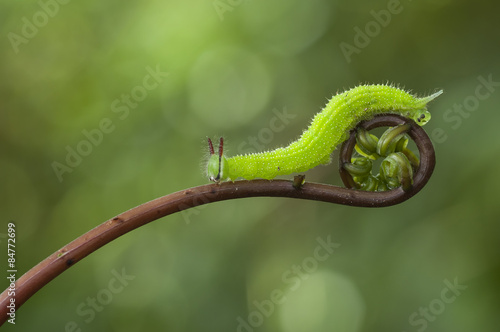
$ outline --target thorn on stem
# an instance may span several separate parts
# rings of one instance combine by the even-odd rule
[[[301,174],[300,175],[294,176],[293,184],[292,184],[295,189],[301,189],[301,188],[305,182],[305,175]]]

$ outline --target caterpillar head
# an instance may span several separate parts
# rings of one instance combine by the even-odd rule
[[[207,165],[207,175],[210,180],[218,184],[221,180],[223,180],[227,178],[228,171],[228,167],[227,160],[223,154],[223,139],[221,136],[219,143],[218,155],[215,152],[212,142],[210,138],[208,138],[208,142],[210,155]]]

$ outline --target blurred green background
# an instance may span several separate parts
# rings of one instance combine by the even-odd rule
[[[377,209],[345,207],[325,203],[276,198],[255,198],[222,202],[179,213],[144,226],[103,247],[52,281],[17,311],[16,325],[3,326],[5,330],[30,331],[283,331],[498,331],[500,282],[500,216],[498,167],[500,142],[498,135],[500,85],[498,3],[489,1],[441,0],[398,1],[296,0],[260,1],[216,0],[170,1],[67,1],[43,0],[0,3],[1,40],[0,63],[0,241],[2,270],[6,271],[6,225],[10,220],[17,224],[17,265],[20,275],[68,242],[115,215],[154,198],[207,182],[203,170],[207,136],[225,135],[227,155],[274,148],[294,140],[333,94],[361,83],[395,83],[421,96],[443,88],[445,93],[429,106],[434,118],[425,128],[434,140],[437,156],[436,172],[421,193],[399,206]],[[307,171],[307,180],[340,184],[335,164]],[[321,242],[334,242],[335,250],[321,247]],[[8,285],[2,276],[2,290]]]

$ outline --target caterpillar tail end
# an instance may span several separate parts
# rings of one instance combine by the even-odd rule
[[[421,102],[424,104],[426,104],[433,100],[439,96],[443,93],[443,90],[440,90],[435,93],[429,96],[421,98],[420,101]]]
[[[418,124],[421,126],[425,125],[431,118],[431,114],[430,113],[427,109],[427,104],[439,96],[443,93],[443,90],[440,90],[429,96],[421,98],[418,99],[416,106],[416,110],[412,115],[413,120]]]

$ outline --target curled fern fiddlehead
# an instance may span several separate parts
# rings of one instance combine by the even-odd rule
[[[355,150],[349,163],[344,163],[343,167],[352,177],[353,183],[351,183],[355,188],[367,191],[383,191],[390,190],[401,187],[406,191],[410,189],[413,184],[413,175],[420,163],[419,159],[408,147],[409,138],[407,134],[411,126],[408,124],[402,124],[388,129],[378,138],[362,127],[358,127],[355,136],[356,141]],[[383,158],[377,174],[373,174],[374,161]]]

